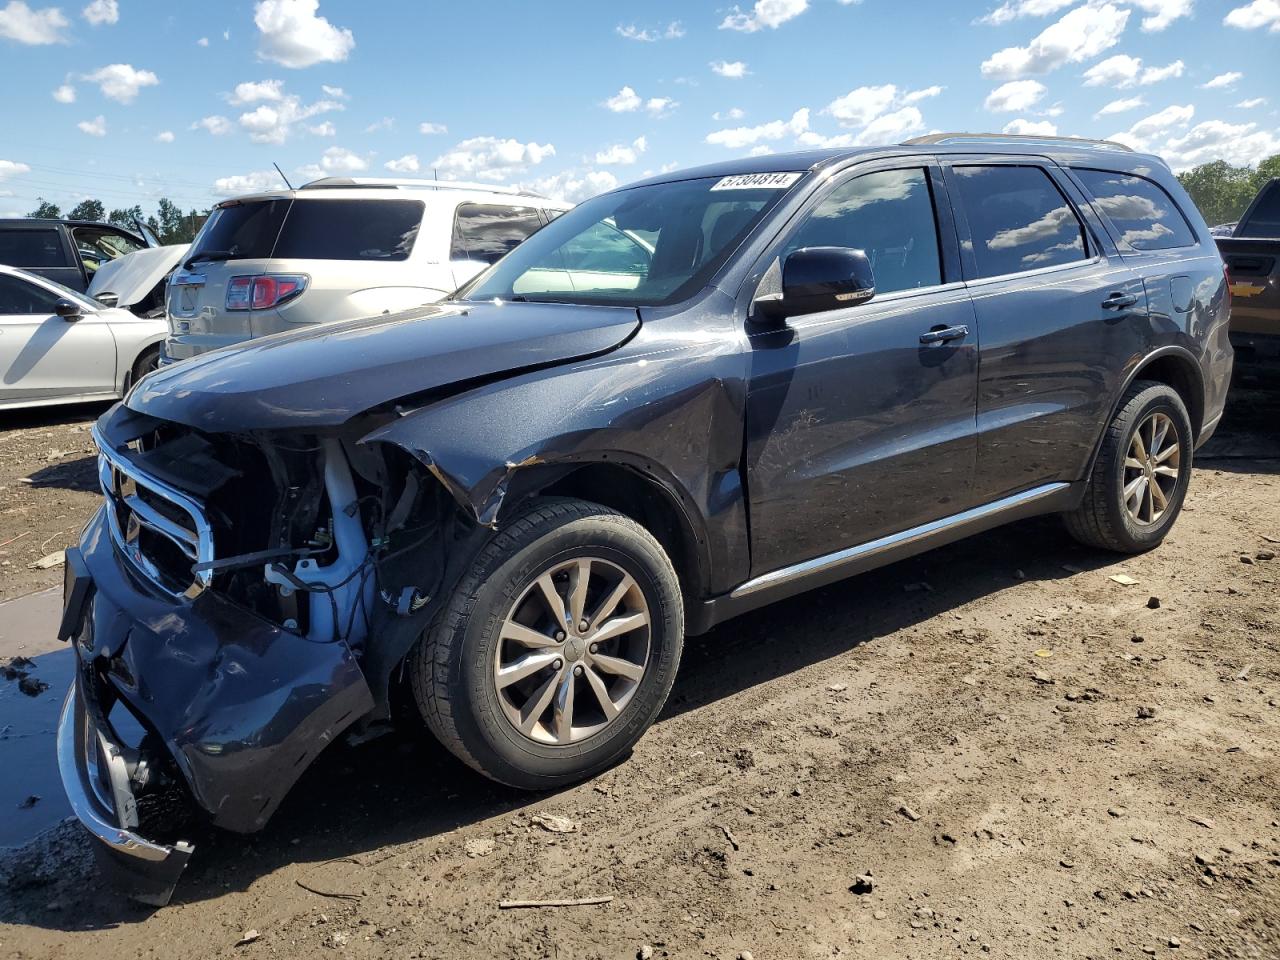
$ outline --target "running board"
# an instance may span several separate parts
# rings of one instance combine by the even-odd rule
[[[730,597],[735,600],[812,579],[822,579],[827,582],[859,571],[855,570],[831,576],[846,567],[866,568],[878,565],[874,561],[884,555],[915,552],[912,548],[926,549],[937,540],[937,546],[1016,518],[1005,514],[1029,515],[1040,512],[1041,501],[1063,493],[1071,487],[1070,483],[1058,482],[1043,485],[975,508],[860,545],[772,571],[747,581],[732,591]]]

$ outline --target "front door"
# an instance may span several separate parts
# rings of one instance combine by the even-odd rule
[[[1142,352],[1149,332],[1146,294],[1141,281],[1104,242],[1105,233],[1071,183],[1050,164],[1023,157],[977,162],[956,160],[946,171],[961,237],[966,274],[981,337],[976,488],[982,500],[992,500],[1046,483],[1081,480],[1130,358]]]
[[[116,353],[114,339],[107,322],[86,305],[86,312],[77,320],[68,320],[54,313],[59,296],[54,292],[20,277],[0,272],[0,401],[36,401],[58,397],[93,396],[109,395],[115,392]]]
[[[972,507],[978,344],[971,303],[959,279],[957,244],[940,174],[930,162],[900,160],[877,167],[862,167],[819,194],[796,226],[769,255],[784,261],[787,253],[807,246],[844,246],[864,250],[875,272],[876,297],[863,304],[791,318],[781,330],[749,331],[751,371],[747,409],[747,461],[753,577],[904,530]],[[946,329],[950,339],[931,339],[928,334]]]

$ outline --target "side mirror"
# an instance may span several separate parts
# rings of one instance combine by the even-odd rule
[[[55,314],[67,321],[75,321],[81,318],[83,312],[81,307],[76,303],[67,299],[59,299],[55,306]]]
[[[758,300],[755,306],[767,317],[778,319],[861,304],[875,296],[874,272],[868,258],[862,250],[845,247],[810,247],[793,251],[782,266],[782,294]]]

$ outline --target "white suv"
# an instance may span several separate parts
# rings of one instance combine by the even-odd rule
[[[171,362],[305,324],[323,323],[387,313],[442,299],[571,206],[507,187],[446,181],[325,178],[292,190],[253,195],[224,202],[216,207],[168,285],[167,307],[170,329],[162,362]]]

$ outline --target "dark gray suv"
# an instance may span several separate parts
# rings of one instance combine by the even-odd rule
[[[181,786],[218,827],[257,831],[316,754],[346,731],[366,735],[390,725],[394,690],[404,690],[438,739],[474,769],[505,783],[538,790],[589,776],[622,758],[658,713],[672,685],[684,636],[777,600],[1021,517],[1056,512],[1084,543],[1127,553],[1154,548],[1168,533],[1186,496],[1194,451],[1219,423],[1232,365],[1224,268],[1204,221],[1160,159],[1095,142],[946,135],[884,148],[768,156],[664,175],[593,199],[553,221],[441,305],[269,337],[150,375],[95,426],[105,503],[68,556],[63,636],[73,641],[81,664],[59,728],[60,765],[73,808],[138,896],[163,902],[192,848],[139,835],[139,801],[164,784]],[[118,710],[146,735],[128,741]]]

